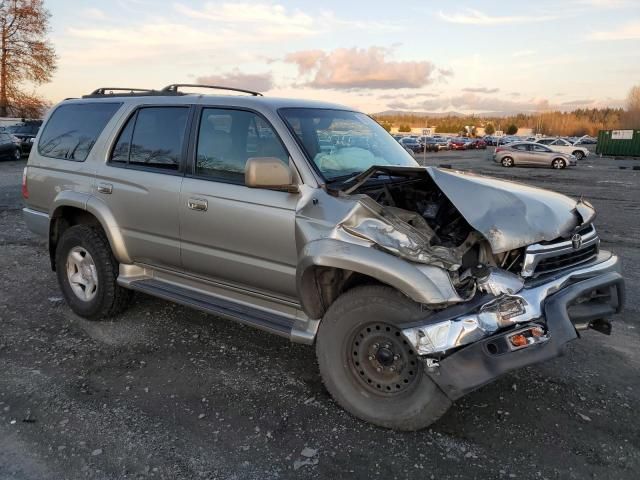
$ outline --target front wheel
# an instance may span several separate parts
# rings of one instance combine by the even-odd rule
[[[93,320],[114,315],[123,310],[127,306],[132,292],[117,285],[118,264],[112,253],[109,243],[103,231],[99,228],[88,225],[75,225],[64,231],[56,249],[56,271],[59,284],[66,302],[75,313],[85,318]]]
[[[557,158],[552,161],[552,168],[555,169],[563,169],[566,167],[566,163],[564,160],[564,159]]]
[[[507,156],[501,160],[501,165],[502,163],[503,167],[512,167],[514,164],[514,162],[512,158]]]
[[[423,365],[413,348],[401,334],[402,325],[425,316],[426,312],[417,304],[399,292],[389,287],[376,285],[366,285],[349,290],[335,301],[324,316],[317,335],[316,351],[321,375],[326,388],[338,404],[356,417],[380,426],[400,430],[418,430],[426,427],[437,420],[447,411],[451,404],[449,399],[425,372]]]
[[[14,159],[14,160],[18,161],[21,160],[21,150],[20,148],[16,148],[13,155]]]

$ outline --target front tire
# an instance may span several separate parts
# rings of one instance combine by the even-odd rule
[[[510,168],[508,167],[513,167],[514,163],[513,158],[511,157],[505,156],[501,161],[502,166],[505,167]]]
[[[552,168],[555,169],[563,169],[566,167],[566,163],[564,159],[558,158],[557,158],[552,161]]]
[[[425,316],[426,312],[417,304],[399,292],[387,286],[368,285],[354,288],[342,295],[330,306],[320,326],[317,337],[316,350],[321,375],[326,388],[339,405],[358,418],[383,427],[401,430],[418,430],[426,427],[437,420],[447,411],[451,404],[449,399],[425,372],[422,362],[400,332],[402,325]]]
[[[21,150],[20,148],[16,148],[14,152],[13,158],[16,162],[17,161],[21,160],[22,155]]]
[[[115,315],[125,309],[131,299],[131,291],[120,287],[117,283],[119,265],[112,253],[109,243],[103,231],[98,227],[87,225],[76,225],[65,230],[57,245],[55,258],[57,278],[64,297],[67,303],[76,314],[90,320],[95,320]]]

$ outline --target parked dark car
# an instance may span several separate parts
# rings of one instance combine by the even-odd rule
[[[0,159],[20,160],[21,154],[20,146],[17,142],[15,138],[9,133],[4,132],[0,132]]]
[[[402,146],[410,150],[414,153],[423,153],[424,148],[416,138],[408,137],[403,137],[399,142]]]
[[[479,138],[472,138],[474,139],[470,139],[470,144],[468,148],[471,149],[485,149],[487,148],[487,144],[483,139]]]
[[[440,148],[438,140],[432,137],[422,137],[421,139],[426,151],[438,152]]]
[[[7,128],[8,133],[9,133],[16,137],[20,140],[20,146],[22,153],[27,154],[31,151],[32,145],[41,125],[42,121],[31,121],[20,124],[11,126]]]

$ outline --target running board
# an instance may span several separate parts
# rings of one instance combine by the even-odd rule
[[[203,311],[215,315],[225,317],[290,339],[294,323],[294,319],[220,298],[165,282],[153,279],[144,279],[130,282],[127,286],[128,288]]]

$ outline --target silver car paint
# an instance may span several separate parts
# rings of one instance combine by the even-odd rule
[[[216,97],[187,95],[182,97],[136,97],[116,99],[124,105],[108,123],[85,162],[73,162],[43,157],[33,148],[28,162],[28,183],[32,194],[26,203],[30,211],[45,212],[53,219],[58,207],[71,206],[93,213],[105,230],[117,259],[124,265],[139,265],[142,270],[131,270],[132,278],[144,271],[153,276],[154,269],[183,277],[204,290],[224,289],[230,298],[273,298],[269,308],[280,309],[282,305],[298,304],[300,321],[320,317],[324,311],[314,279],[317,268],[332,268],[362,273],[398,289],[420,304],[445,305],[462,301],[440,259],[429,264],[412,262],[398,256],[403,249],[412,249],[404,238],[396,237],[398,249],[382,251],[373,247],[382,238],[359,235],[359,227],[366,218],[358,207],[361,197],[335,197],[324,191],[322,178],[308,163],[295,140],[276,111],[284,107],[345,108],[326,103],[258,97]],[[110,148],[131,110],[146,105],[198,105],[245,108],[259,112],[269,121],[291,155],[291,165],[299,181],[300,194],[291,194],[178,176],[114,167],[107,164]],[[561,195],[508,182],[428,168],[427,172],[474,228],[484,235],[496,253],[564,235],[582,222],[574,213],[577,203]],[[209,208],[205,213],[188,211],[185,204],[193,195],[207,197]],[[97,186],[104,183],[112,185],[112,193],[99,193]],[[91,102],[113,102],[113,99],[90,99]],[[395,228],[387,231],[393,237]]]

